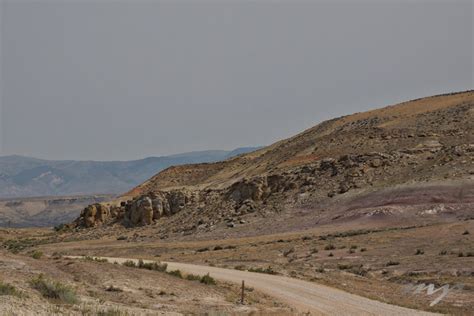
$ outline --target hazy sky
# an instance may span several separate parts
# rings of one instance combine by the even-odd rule
[[[229,149],[241,146],[264,145],[292,135],[323,120],[423,96],[473,88],[473,1],[304,1],[113,1],[107,0],[85,1],[43,1],[1,0],[1,94],[0,138],[2,142],[0,154],[18,154],[57,159],[127,159],[205,149]]]

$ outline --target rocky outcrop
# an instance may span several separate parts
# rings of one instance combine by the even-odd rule
[[[179,228],[186,233],[202,229],[211,229],[223,222],[230,228],[248,220],[241,217],[271,217],[276,213],[286,210],[309,210],[339,201],[361,193],[409,183],[451,180],[472,180],[474,157],[472,139],[474,107],[474,92],[467,92],[451,96],[441,96],[417,100],[386,108],[339,118],[324,122],[289,139],[281,141],[257,152],[218,163],[181,166],[167,169],[122,197],[128,200],[110,208],[110,215],[98,215],[92,208],[84,211],[83,217],[79,222],[81,227],[91,227],[107,223],[120,223],[129,227],[160,223]]]
[[[105,223],[110,217],[110,210],[108,206],[100,203],[96,203],[88,206],[81,212],[80,218],[80,222],[82,222],[83,226],[88,227],[93,227],[101,225]]]

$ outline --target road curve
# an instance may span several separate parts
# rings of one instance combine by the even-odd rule
[[[313,315],[397,315],[401,316],[412,315],[437,315],[435,314],[401,307],[384,303],[359,296],[326,286],[315,283],[281,276],[264,274],[221,268],[174,262],[167,262],[169,271],[178,269],[184,272],[201,275],[209,273],[214,279],[241,284],[243,279],[246,285],[276,298],[294,308],[301,313],[309,313]],[[128,260],[139,261],[136,259],[105,257],[98,257],[113,262],[123,263]],[[69,256],[69,258],[83,258],[79,256]],[[154,262],[151,260],[144,260],[144,262]]]

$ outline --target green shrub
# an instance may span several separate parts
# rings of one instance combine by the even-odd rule
[[[165,263],[163,264],[155,262],[149,262],[145,263],[141,258],[138,262],[137,268],[144,269],[155,271],[165,272],[167,268],[167,264]]]
[[[401,264],[397,261],[390,261],[386,263],[386,266],[393,266]]]
[[[424,251],[420,249],[417,249],[415,255],[420,255],[424,254]]]
[[[335,246],[331,244],[327,245],[326,245],[324,249],[327,250],[334,250],[335,248]]]
[[[352,265],[348,264],[338,264],[338,269],[341,270],[347,270],[352,268]]]
[[[20,292],[12,285],[7,283],[4,283],[0,281],[0,295],[20,296]]]
[[[59,282],[45,279],[41,273],[38,277],[31,280],[30,281],[31,286],[39,292],[40,292],[43,297],[53,300],[62,302],[68,304],[76,304],[79,300],[74,290],[70,287]]]
[[[215,285],[216,283],[215,279],[210,276],[209,273],[201,277],[200,282],[201,283],[208,285]]]
[[[94,257],[90,256],[86,256],[85,255],[84,260],[89,261],[91,261],[103,263],[107,263],[108,261],[107,259],[103,258]]]
[[[182,279],[183,278],[182,274],[180,270],[175,270],[167,272],[168,274]]]
[[[271,266],[266,267],[268,268],[260,268],[262,267],[256,268],[249,268],[248,271],[251,272],[262,273],[269,274],[273,274],[271,275],[277,274],[276,271],[273,270]]]
[[[31,256],[31,257],[35,259],[39,259],[43,256],[43,252],[42,252],[38,250],[37,250],[33,252]]]
[[[66,232],[71,231],[71,229],[69,225],[65,224],[60,224],[56,226],[55,225],[54,230],[57,232]]]
[[[352,245],[351,244],[350,249],[356,249],[359,247],[356,245]]]
[[[136,265],[135,261],[132,260],[128,260],[122,263],[123,266],[136,268],[137,267],[137,263]]]
[[[201,276],[192,274],[188,274],[187,276],[186,274],[186,280],[195,281],[199,281],[201,280]]]

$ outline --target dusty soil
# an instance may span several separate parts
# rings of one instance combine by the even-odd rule
[[[22,251],[27,252],[36,247],[47,254],[60,253],[66,255],[88,255],[135,258],[189,263],[244,270],[259,269],[273,271],[279,275],[305,280],[338,288],[351,293],[388,303],[433,312],[449,313],[456,315],[468,315],[474,309],[474,219],[416,225],[382,225],[378,227],[352,223],[321,226],[307,230],[259,236],[220,239],[169,241],[153,237],[153,231],[148,227],[129,229],[129,236],[119,241],[116,236],[109,236],[94,240],[81,240],[31,246]],[[462,290],[453,290],[438,304],[430,307],[435,295],[406,293],[406,284],[434,284],[437,288],[446,284],[452,285],[463,284]],[[37,239],[52,237],[40,237],[51,233],[36,231]]]
[[[371,300],[342,291],[312,282],[308,282],[287,277],[221,268],[198,265],[168,262],[168,268],[201,275],[209,274],[218,279],[232,282],[237,284],[244,280],[247,285],[253,288],[261,290],[287,303],[295,308],[298,313],[309,313],[313,315],[333,315],[337,314],[366,315],[423,315],[435,315],[435,314],[408,309]],[[132,260],[130,259],[122,258],[101,257],[98,259],[107,260],[110,262],[124,262]],[[148,263],[153,263],[154,261],[148,260],[144,261]],[[70,258],[80,259],[84,257],[72,257]],[[131,259],[136,262],[136,259]]]
[[[96,315],[101,311],[106,315],[178,315],[201,314],[216,315],[223,314],[244,315],[253,314],[258,315],[262,313],[280,315],[292,313],[290,309],[275,299],[248,287],[251,296],[244,306],[238,303],[239,287],[230,283],[220,282],[215,285],[209,285],[172,276],[162,272],[145,270],[111,263],[98,262],[90,260],[74,260],[60,257],[33,259],[26,256],[14,255],[0,251],[0,282],[14,286],[21,295],[0,295],[0,309],[4,315]],[[40,293],[33,289],[29,281],[41,274],[49,280],[58,281],[73,288],[80,300],[78,303],[70,305],[42,297]]]

